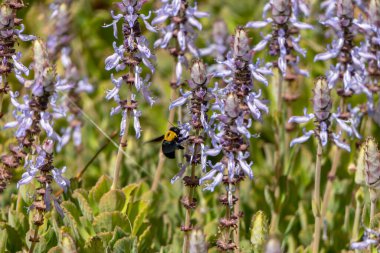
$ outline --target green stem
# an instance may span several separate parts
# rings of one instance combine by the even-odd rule
[[[157,166],[155,170],[155,173],[153,181],[151,188],[151,191],[156,191],[158,187],[158,183],[159,184],[162,172],[165,162],[166,159],[162,152],[160,152],[158,165]],[[169,128],[171,124],[174,120],[175,114],[175,110],[170,110],[169,115],[168,123],[167,128]],[[177,91],[176,89],[172,89],[171,94],[171,101],[173,101],[176,99],[177,95]]]
[[[127,145],[128,132],[129,126],[129,118],[127,113],[126,118],[126,120],[125,129],[121,139],[120,142],[118,150],[115,168],[114,173],[113,182],[111,188],[111,190],[113,190],[117,189],[120,172],[121,166],[122,168],[122,164],[124,153],[124,149],[126,149]]]
[[[319,251],[319,246],[321,229],[321,225],[320,200],[320,192],[321,170],[322,150],[322,146],[320,141],[318,139],[318,144],[316,160],[315,172],[315,176],[314,183],[315,181],[314,190],[314,194],[312,206],[314,206],[313,211],[315,220],[313,244],[313,253],[318,253]]]
[[[361,213],[361,205],[360,201],[357,200],[356,202],[355,215],[353,227],[352,232],[352,240],[353,242],[358,240],[359,238],[358,233],[360,221]]]
[[[376,190],[370,188],[369,190],[370,194],[370,226],[372,229],[372,225],[374,217],[376,213],[377,196]]]

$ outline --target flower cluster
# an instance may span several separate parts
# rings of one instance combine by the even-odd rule
[[[117,46],[116,40],[113,45],[115,53],[105,59],[105,69],[109,71],[114,69],[118,72],[123,70],[128,69],[129,73],[125,74],[118,78],[111,74],[112,83],[116,86],[111,90],[107,91],[106,100],[112,99],[119,105],[111,110],[111,115],[122,112],[123,117],[121,125],[121,136],[126,128],[127,113],[131,111],[134,119],[134,127],[136,134],[136,138],[140,138],[141,130],[139,119],[142,113],[138,109],[138,103],[136,99],[136,94],[132,92],[129,99],[121,99],[119,94],[123,84],[127,85],[131,92],[134,86],[136,91],[141,93],[151,106],[155,101],[151,96],[148,89],[151,84],[149,81],[151,75],[147,75],[144,79],[142,76],[143,68],[141,63],[147,67],[153,73],[155,70],[153,63],[155,57],[149,49],[149,42],[142,34],[139,19],[143,21],[147,29],[153,32],[157,31],[147,21],[150,15],[146,16],[139,13],[145,1],[141,0],[124,0],[121,2],[116,3],[121,13],[116,15],[111,10],[111,14],[114,20],[112,24],[103,26],[106,27],[113,25],[115,38],[117,39],[118,35],[117,24],[120,19],[124,20],[122,29],[123,35],[123,44]]]
[[[154,47],[168,48],[171,55],[176,58],[176,79],[173,84],[174,86],[178,86],[181,81],[183,66],[188,67],[188,62],[184,52],[190,52],[193,56],[198,57],[200,56],[199,51],[195,45],[195,41],[197,34],[194,28],[198,30],[202,30],[202,24],[197,19],[199,18],[208,17],[208,13],[204,12],[198,11],[196,3],[195,3],[194,7],[189,6],[188,0],[180,0],[166,1],[162,0],[163,5],[156,12],[157,16],[152,21],[152,25],[158,25],[163,23],[170,18],[170,23],[160,29],[161,37],[154,43]],[[175,47],[170,47],[170,41],[175,41]]]
[[[22,33],[24,30],[24,26],[22,23],[22,19],[16,18],[16,12],[24,7],[24,4],[22,2],[15,0],[6,0],[0,7],[0,59],[1,57],[0,66],[0,73],[2,86],[0,88],[0,92],[2,95],[7,93],[10,89],[7,79],[7,77],[13,70],[17,79],[19,79],[22,83],[23,79],[22,75],[29,75],[29,69],[19,62],[21,57],[21,53],[15,51],[14,47],[18,40],[25,41],[30,41],[35,39],[35,36],[29,35],[25,35]],[[2,105],[2,100],[0,102]],[[0,108],[1,115],[2,113]],[[19,27],[19,29],[15,28]]]
[[[81,117],[81,93],[90,93],[93,89],[87,78],[82,78],[78,69],[71,59],[71,41],[73,37],[71,30],[71,22],[70,7],[73,0],[57,0],[51,5],[52,13],[51,18],[53,21],[54,32],[48,37],[47,44],[47,48],[50,59],[54,62],[58,61],[59,56],[64,70],[63,74],[59,77],[60,87],[67,87],[64,96],[60,96],[62,101],[58,101],[61,103],[69,125],[65,128],[62,129],[62,139],[58,146],[59,151],[62,147],[62,146],[68,143],[72,136],[74,144],[78,149],[81,144],[82,136],[81,129],[83,125],[83,121]]]
[[[371,0],[368,10],[369,13],[367,22],[361,22],[354,20],[355,25],[363,31],[365,35],[365,39],[360,45],[360,47],[355,47],[355,51],[359,55],[360,61],[358,63],[364,71],[364,77],[363,77],[365,85],[372,94],[378,93],[380,89],[379,85],[380,81],[380,16],[380,0]],[[369,113],[372,113],[374,109],[374,99],[369,95],[367,103],[367,108]]]
[[[62,189],[66,191],[70,185],[70,181],[61,175],[66,171],[66,167],[59,169],[53,166],[53,157],[54,143],[52,140],[46,139],[42,146],[38,145],[36,147],[36,158],[32,159],[26,160],[25,166],[26,172],[24,172],[21,179],[17,184],[17,187],[28,184],[34,179],[35,179],[39,182],[41,186],[37,188],[33,203],[29,208],[29,211],[35,209],[39,212],[45,212],[50,210],[52,201],[54,202],[54,207],[61,216],[65,216],[57,199],[52,194],[52,190],[51,185],[54,180]],[[43,225],[43,215],[35,214],[33,222],[37,225]]]
[[[47,137],[58,142],[62,139],[53,129],[53,115],[63,115],[62,109],[56,105],[56,89],[60,88],[55,81],[56,76],[55,71],[51,66],[48,60],[46,50],[43,42],[39,40],[35,40],[33,45],[34,47],[34,63],[33,61],[34,76],[34,80],[23,80],[25,87],[31,90],[31,95],[27,94],[23,96],[23,101],[21,104],[17,99],[19,95],[18,92],[10,92],[11,98],[11,102],[15,108],[13,112],[15,120],[5,124],[4,129],[16,127],[15,136],[19,145],[9,145],[10,154],[2,156],[2,163],[0,170],[1,192],[7,183],[11,178],[11,173],[8,169],[14,169],[20,166],[27,154],[33,154],[39,139],[42,134],[43,129]],[[52,109],[49,111],[49,104]]]
[[[33,45],[34,53],[34,60],[33,64],[34,76],[34,80],[24,80],[25,87],[31,90],[31,96],[27,95],[23,95],[23,103],[21,103],[16,99],[19,95],[18,92],[11,93],[11,101],[15,109],[13,113],[15,120],[4,125],[4,129],[13,127],[17,127],[15,136],[24,147],[32,147],[36,136],[40,135],[41,130],[45,130],[47,138],[51,138],[56,141],[60,141],[60,136],[53,130],[53,115],[63,115],[63,110],[55,104],[57,96],[56,91],[66,89],[56,82],[56,75],[55,70],[49,63],[46,49],[44,43],[40,40],[36,40]],[[48,110],[49,104],[52,108],[53,114]]]
[[[253,173],[251,169],[253,162],[247,162],[250,156],[249,149],[249,142],[250,138],[255,136],[249,130],[254,120],[262,121],[262,112],[268,113],[269,109],[264,102],[260,100],[261,92],[254,92],[253,81],[255,79],[267,85],[267,82],[263,74],[271,74],[271,63],[262,68],[259,67],[260,61],[256,64],[252,64],[252,52],[249,46],[249,41],[245,29],[238,27],[235,33],[232,52],[227,55],[227,60],[222,63],[228,68],[222,73],[217,73],[216,76],[223,77],[223,81],[227,84],[224,88],[218,90],[213,108],[214,112],[210,120],[210,126],[208,132],[212,140],[213,148],[206,150],[205,156],[215,156],[221,153],[223,154],[222,159],[215,164],[209,163],[210,170],[200,179],[201,185],[207,181],[212,180],[212,182],[203,189],[213,191],[216,186],[221,183],[225,184],[227,194],[219,196],[219,202],[229,210],[233,208],[238,199],[234,194],[235,189],[246,176],[253,180]],[[225,231],[216,242],[217,246],[220,250],[227,251],[235,249],[237,246],[230,238],[232,230],[236,229],[239,223],[239,217],[243,214],[237,213],[231,214],[231,211],[227,211],[225,217],[221,218],[219,222],[221,230]]]
[[[228,54],[227,60],[222,63],[229,68],[222,73],[217,73],[216,76],[222,77],[227,84],[225,88],[218,90],[218,96],[216,102],[213,106],[214,113],[211,118],[211,122],[217,121],[217,129],[209,128],[209,133],[212,138],[213,144],[213,148],[206,151],[205,155],[216,156],[223,150],[224,158],[219,162],[214,165],[210,164],[212,168],[205,176],[201,178],[201,183],[210,180],[214,181],[204,189],[213,191],[216,185],[220,184],[223,180],[225,169],[229,172],[227,174],[230,181],[235,178],[240,179],[246,175],[251,179],[254,177],[250,167],[253,164],[246,161],[250,155],[248,151],[249,139],[256,136],[249,132],[253,120],[261,121],[263,112],[268,113],[269,109],[261,99],[261,91],[255,92],[253,88],[253,80],[256,80],[267,85],[268,83],[264,76],[272,73],[270,63],[261,68],[259,59],[256,64],[252,64],[252,53],[249,47],[249,41],[246,32],[243,28],[238,28],[234,36],[233,51]]]
[[[339,95],[343,97],[348,97],[354,94],[365,93],[367,96],[369,101],[372,101],[372,94],[365,85],[365,78],[363,78],[364,69],[360,57],[358,50],[354,47],[354,36],[358,31],[358,26],[360,25],[360,21],[354,19],[354,8],[352,0],[337,0],[336,16],[321,21],[322,24],[331,27],[336,34],[336,39],[332,42],[327,51],[319,54],[315,56],[314,61],[324,61],[335,58],[337,59],[336,65],[331,65],[330,69],[327,74],[327,81],[330,89],[335,88],[339,80],[342,80],[343,87],[337,90]]]
[[[291,147],[296,144],[302,143],[308,140],[313,135],[317,136],[323,147],[328,144],[328,139],[330,139],[339,147],[348,151],[350,151],[350,146],[341,140],[342,131],[337,134],[331,132],[330,127],[335,121],[339,127],[350,136],[361,137],[356,128],[358,122],[354,122],[352,117],[351,119],[343,118],[343,115],[339,113],[331,113],[332,105],[332,100],[330,94],[331,91],[328,86],[327,80],[325,77],[321,77],[316,80],[314,90],[313,104],[314,112],[307,115],[307,108],[304,109],[304,116],[292,116],[289,120],[290,123],[295,123],[300,124],[305,123],[313,119],[316,125],[316,129],[307,131],[303,128],[304,135],[300,137],[293,139],[290,144]]]
[[[212,94],[216,92],[216,89],[207,88],[210,81],[211,75],[207,75],[206,65],[201,60],[195,60],[192,65],[191,70],[191,80],[188,81],[189,85],[193,90],[182,93],[182,96],[173,101],[169,107],[169,111],[176,107],[181,106],[187,103],[190,117],[188,124],[187,131],[192,133],[188,138],[187,143],[188,149],[185,155],[186,159],[186,164],[183,165],[180,173],[173,178],[172,183],[180,177],[185,172],[184,170],[190,165],[196,165],[201,164],[202,171],[205,172],[207,164],[206,163],[206,157],[205,152],[207,148],[204,143],[204,134],[210,129],[207,113],[209,109],[209,103],[213,98]],[[189,134],[185,134],[186,137]]]
[[[53,128],[53,114],[59,114],[63,112],[56,105],[56,90],[61,85],[57,85],[55,69],[52,66],[48,59],[48,54],[44,42],[40,40],[35,40],[33,44],[34,54],[33,64],[34,76],[34,80],[25,80],[23,85],[31,91],[31,95],[23,95],[23,103],[17,102],[17,93],[12,93],[12,103],[15,107],[13,114],[17,121],[7,123],[5,128],[18,126],[15,135],[18,141],[18,147],[14,146],[10,147],[13,158],[9,156],[4,156],[3,163],[8,166],[10,161],[15,161],[14,167],[18,166],[24,159],[24,167],[26,171],[18,183],[17,187],[28,184],[35,180],[39,183],[33,196],[33,202],[29,209],[33,211],[33,224],[38,227],[44,224],[44,219],[45,213],[51,209],[52,203],[59,214],[63,216],[64,214],[59,204],[59,200],[52,193],[52,185],[55,181],[62,189],[67,190],[70,181],[62,176],[66,169],[59,170],[53,166],[53,162],[54,140],[60,140],[60,138],[55,132]],[[39,242],[38,233],[34,236],[30,236],[30,242]],[[45,130],[45,135],[41,130]],[[53,109],[53,113],[49,112]]]
[[[269,50],[269,55],[278,57],[276,66],[281,70],[283,76],[288,80],[295,80],[297,75],[308,76],[308,72],[299,68],[298,64],[300,59],[295,53],[295,52],[305,57],[307,52],[299,46],[300,39],[299,30],[306,29],[314,29],[311,25],[299,21],[297,16],[300,10],[306,15],[308,12],[307,6],[301,1],[279,0],[272,0],[264,7],[263,21],[253,21],[246,24],[246,28],[254,28],[259,29],[264,27],[269,24],[272,24],[272,33],[264,36],[262,40],[252,49],[255,51],[262,51],[268,44]],[[266,12],[271,9],[272,18],[266,18]]]
[[[212,55],[217,61],[221,61],[225,60],[229,47],[229,41],[228,37],[229,37],[227,26],[227,24],[222,20],[218,20],[213,24],[212,35],[212,39],[213,41],[205,48],[199,50],[201,56]]]

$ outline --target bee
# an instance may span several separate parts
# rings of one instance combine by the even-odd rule
[[[181,133],[181,129],[173,126],[163,135],[152,140],[147,142],[157,142],[162,141],[162,152],[166,157],[170,159],[174,159],[175,157],[175,151],[178,149],[184,149],[184,148],[181,144],[183,141],[187,139],[187,137],[184,137]]]

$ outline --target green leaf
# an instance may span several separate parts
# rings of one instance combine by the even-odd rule
[[[63,250],[63,252],[68,253],[76,253],[77,251],[75,244],[76,245],[74,240],[69,234],[65,233],[62,236],[62,240],[61,242]]]
[[[124,213],[127,209],[130,203],[132,203],[133,199],[134,199],[134,195],[141,184],[139,183],[132,183],[134,184],[130,184],[122,189],[125,195],[126,199],[125,203],[125,207],[124,207],[123,211]]]
[[[89,195],[90,201],[97,204],[105,193],[106,193],[110,190],[111,184],[112,183],[110,178],[104,175],[102,175],[99,179],[95,186],[90,190]]]
[[[100,237],[96,236],[95,236],[91,238],[87,241],[85,245],[84,252],[87,253],[102,253],[106,252],[105,248],[102,241]]]
[[[114,211],[122,211],[123,207],[124,207],[126,198],[122,190],[111,190],[103,195],[99,203],[99,211],[101,212]]]
[[[0,252],[5,252],[6,246],[8,239],[8,234],[6,229],[1,229],[0,232],[0,239],[1,237],[0,244]]]
[[[127,252],[132,253],[136,253],[138,252],[137,247],[137,239],[134,237],[131,237],[127,238],[123,238],[118,240],[115,244],[113,249],[113,253],[122,253]]]
[[[127,236],[128,236],[128,234],[122,230],[119,226],[116,226],[114,231],[113,236],[109,243],[111,246],[112,247],[113,247],[117,240],[118,240]]]
[[[2,229],[6,231],[7,236],[7,240],[5,240],[7,245],[6,248],[11,252],[16,252],[20,250],[21,250],[22,246],[21,240],[20,239],[22,238],[18,232],[12,227],[4,223],[0,223],[0,229]],[[2,239],[1,237],[1,239],[0,242]]]
[[[76,205],[73,202],[69,201],[65,201],[61,203],[61,206],[64,210],[66,215],[68,212],[74,220],[78,223],[79,222],[79,218],[81,215],[80,211]]]
[[[130,219],[133,220],[133,226],[132,235],[137,235],[139,230],[145,219],[147,215],[149,205],[148,202],[144,201],[139,201],[137,206],[140,208],[136,209],[137,215],[138,216],[134,216],[134,212],[131,212]]]
[[[58,246],[52,248],[47,252],[50,253],[64,253],[65,252],[66,253],[66,251],[64,251]]]
[[[86,191],[82,189],[78,189],[76,190],[75,190],[72,196],[76,199],[78,200],[79,205],[80,209],[85,217],[89,220],[92,221],[93,219],[93,212],[92,208],[91,208],[87,198],[88,194],[87,191]]]
[[[27,232],[28,228],[28,221],[24,214],[20,212],[15,211],[10,209],[8,213],[8,224],[18,231],[20,234],[25,233]]]
[[[117,211],[113,211],[115,212],[105,212],[100,214],[96,217],[95,218],[93,222],[93,226],[96,233],[114,231],[114,230],[116,226],[120,226],[124,231],[129,232],[131,231],[131,226],[127,216]]]

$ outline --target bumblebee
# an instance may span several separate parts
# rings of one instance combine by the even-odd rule
[[[182,136],[181,131],[181,129],[177,127],[171,127],[165,134],[161,136],[150,141],[148,142],[155,142],[162,141],[162,152],[166,157],[170,159],[174,159],[175,157],[175,151],[178,149],[184,149],[184,147],[180,144],[187,138]]]

